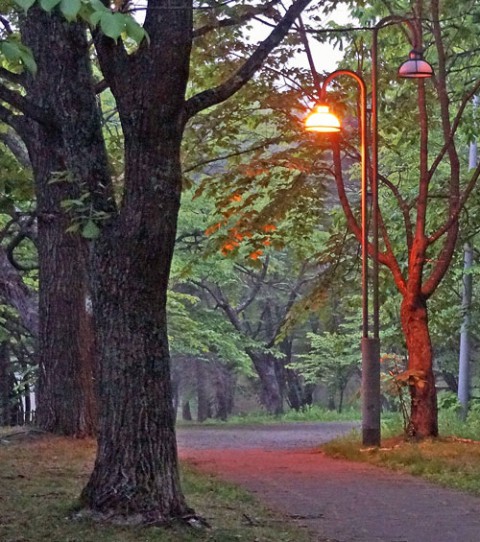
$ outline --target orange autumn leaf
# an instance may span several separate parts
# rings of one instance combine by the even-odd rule
[[[263,251],[259,249],[253,252],[249,255],[250,259],[256,260],[261,256],[263,255]]]
[[[235,241],[229,241],[224,244],[221,249],[221,252],[225,255],[232,251],[237,247],[239,246],[239,243]]]
[[[269,232],[273,232],[277,230],[276,226],[272,224],[267,224],[262,227],[263,231],[268,233]]]
[[[205,235],[208,236],[212,235],[214,233],[219,230],[222,224],[222,222],[219,222],[209,227],[205,230]]]

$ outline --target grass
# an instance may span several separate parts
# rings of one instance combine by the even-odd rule
[[[359,410],[355,408],[346,408],[340,414],[335,410],[330,410],[316,406],[313,406],[301,411],[290,410],[283,414],[278,416],[270,415],[264,412],[254,412],[230,417],[225,423],[217,420],[208,420],[202,423],[201,426],[210,425],[220,425],[224,426],[231,425],[258,425],[293,422],[327,422],[350,421],[360,420],[361,414]],[[177,425],[181,426],[190,425],[197,425],[197,422],[191,422],[177,421]]]
[[[213,526],[209,529],[196,529],[180,525],[174,525],[168,528],[152,527],[147,528],[111,526],[92,522],[86,519],[75,519],[74,511],[77,503],[76,499],[86,481],[93,464],[95,445],[93,441],[81,441],[32,433],[20,435],[7,439],[5,431],[0,431],[0,541],[5,542],[189,542],[197,541],[214,542],[307,542],[312,540],[306,531],[287,523],[285,519],[266,510],[247,493],[232,485],[220,482],[213,477],[200,474],[185,465],[182,471],[183,486],[189,504]]]
[[[362,448],[359,432],[355,432],[347,436],[326,444],[321,448],[328,455],[355,461],[362,461],[412,474],[442,485],[480,495],[480,419],[478,414],[472,415],[463,423],[459,421],[455,412],[440,412],[439,423],[441,438],[427,440],[419,442],[407,441],[401,436],[397,436],[401,431],[401,420],[397,417],[389,417],[383,425],[382,448]]]

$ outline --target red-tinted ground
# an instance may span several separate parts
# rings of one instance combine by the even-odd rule
[[[411,476],[395,473],[368,465],[332,459],[312,449],[282,449],[276,431],[285,432],[285,427],[272,426],[268,428],[224,429],[226,446],[222,448],[222,430],[206,429],[212,448],[205,448],[205,439],[199,430],[180,430],[180,456],[203,471],[214,473],[225,479],[239,484],[256,494],[259,499],[309,528],[317,541],[343,542],[480,542],[480,499],[455,491],[432,485]],[[238,450],[231,447],[232,436],[242,440]],[[299,424],[293,431],[297,431],[301,443],[303,426]],[[249,448],[247,435],[253,438],[255,447]],[[316,430],[322,433],[322,424],[315,424]],[[312,424],[307,424],[308,433],[312,433]],[[333,424],[327,424],[327,434]]]

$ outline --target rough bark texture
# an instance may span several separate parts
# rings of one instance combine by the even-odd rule
[[[419,296],[415,297],[406,296],[402,302],[401,311],[401,322],[406,341],[409,360],[408,368],[409,384],[411,399],[411,415],[409,429],[410,436],[421,438],[438,436],[437,407],[435,380],[433,370],[433,354],[429,331],[426,301]]]
[[[100,382],[101,415],[97,457],[93,473],[82,494],[82,502],[93,511],[107,514],[137,516],[139,522],[161,522],[185,515],[188,511],[179,484],[166,321],[166,296],[169,268],[173,250],[180,191],[178,141],[164,140],[160,150],[152,146],[149,136],[145,134],[137,140],[127,139],[127,174],[137,187],[147,180],[145,191],[133,189],[127,196],[128,202],[119,216],[104,227],[95,247],[93,285],[98,351],[101,359]],[[147,170],[151,176],[148,180],[143,176]],[[175,178],[169,177],[173,170]]]
[[[85,36],[81,27],[63,22],[39,9],[32,8],[22,23],[22,33],[25,43],[32,48],[38,65],[38,72],[35,77],[30,77],[26,88],[28,98],[51,113],[51,125],[30,124],[23,134],[29,153],[35,180],[38,220],[39,300],[39,381],[37,391],[37,422],[44,430],[79,437],[95,434],[96,428],[96,407],[93,383],[94,373],[94,354],[92,320],[87,311],[87,268],[88,248],[86,240],[79,235],[65,232],[73,220],[63,210],[61,204],[64,199],[79,198],[82,181],[76,178],[69,155],[68,140],[68,118],[73,115],[72,109],[62,106],[71,96],[84,91],[85,70],[89,70]],[[63,172],[69,175],[69,182],[52,182],[54,172]],[[81,153],[81,144],[76,150]]]

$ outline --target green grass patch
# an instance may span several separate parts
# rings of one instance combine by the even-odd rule
[[[220,425],[224,426],[233,425],[263,425],[279,423],[298,422],[326,422],[349,421],[355,421],[360,420],[361,414],[359,410],[354,408],[346,408],[340,413],[334,410],[330,410],[316,406],[313,406],[301,411],[290,410],[283,414],[278,416],[270,415],[264,412],[254,412],[246,414],[232,416],[226,422],[210,419],[200,424],[196,422],[191,422],[177,421],[177,425],[181,426],[204,425]]]
[[[415,442],[406,441],[403,436],[397,437],[392,436],[401,432],[401,419],[395,416],[388,417],[382,424],[382,446],[378,448],[364,448],[361,444],[360,432],[353,432],[349,435],[335,440],[322,446],[322,450],[330,456],[356,461],[361,461],[409,473],[443,485],[480,495],[480,434],[478,421],[473,417],[465,423],[460,422],[457,415],[451,412],[441,412],[439,422],[441,438]]]
[[[30,433],[8,439],[3,430],[0,435],[0,541],[5,542],[190,542],[197,541],[220,542],[307,542],[313,540],[306,531],[286,522],[284,517],[269,512],[255,501],[251,495],[235,486],[221,482],[211,476],[200,474],[188,466],[182,468],[183,487],[190,505],[211,524],[212,528],[201,530],[179,525],[167,528],[153,527],[145,528],[112,526],[96,523],[87,519],[75,519],[73,512],[77,505],[77,498],[92,469],[96,444],[92,441],[83,441]]]

